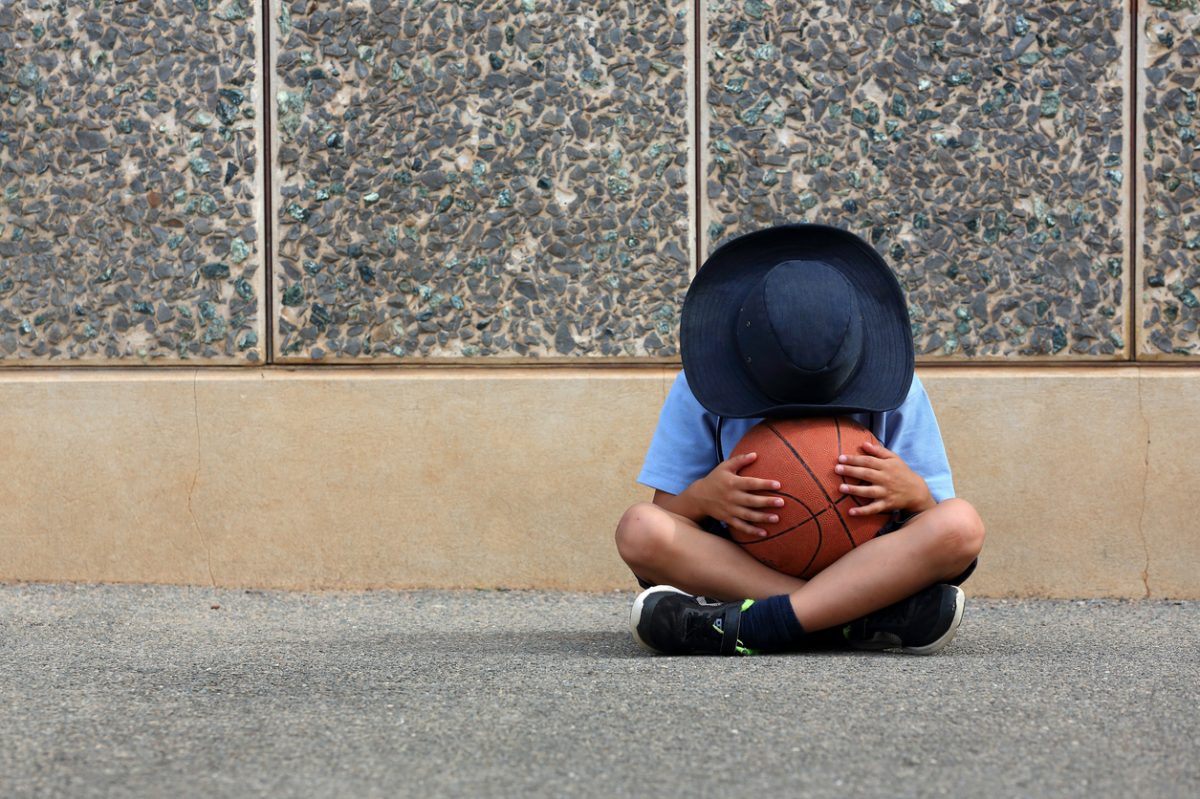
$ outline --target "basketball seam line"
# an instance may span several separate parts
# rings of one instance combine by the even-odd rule
[[[833,499],[825,489],[821,482],[805,461],[788,441],[772,423],[768,422],[767,427],[784,445],[796,458],[805,469],[825,498],[829,505],[837,505]],[[857,546],[847,524],[840,514],[835,514],[845,533],[850,543],[852,548]]]
[[[826,512],[827,508],[815,514],[810,513],[808,518],[787,530],[764,538],[738,542],[743,548],[774,540],[810,521],[816,522],[816,545],[808,561],[798,570],[797,575],[804,575],[816,560],[823,548],[824,537],[823,526],[818,517]],[[801,501],[797,499],[807,510],[807,505]]]
[[[809,516],[786,529],[761,538],[756,538],[743,542],[738,542],[744,545],[749,545],[769,541],[791,532],[806,524],[811,521],[816,521],[818,526],[818,532],[822,528],[818,517],[828,511],[828,507],[820,511],[813,513],[803,501],[798,498],[786,493],[777,491],[769,492],[793,500],[801,505],[809,512]]]

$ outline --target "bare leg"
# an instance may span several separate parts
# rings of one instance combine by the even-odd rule
[[[790,595],[793,609],[805,630],[813,631],[847,623],[907,597],[931,585],[954,578],[969,566],[981,549],[984,532],[982,523],[973,508],[965,501],[954,499],[944,502],[912,519],[897,531],[865,543],[836,561]]]
[[[805,584],[803,580],[780,573],[756,560],[732,542],[702,530],[690,520],[650,503],[639,503],[628,510],[617,527],[616,537],[619,554],[637,576],[654,584],[669,584],[689,593],[729,601],[748,598],[761,599],[780,594],[791,594]]]
[[[983,526],[972,506],[961,500],[948,500],[912,519],[901,529],[856,548],[807,582],[778,572],[758,562],[734,543],[703,531],[687,519],[647,502],[630,507],[618,526],[616,536],[619,553],[634,572],[648,582],[673,585],[687,592],[729,601],[745,598],[759,599],[789,593],[795,614],[805,629],[811,632],[849,622],[900,600],[932,584],[955,577],[969,565],[982,547]]]

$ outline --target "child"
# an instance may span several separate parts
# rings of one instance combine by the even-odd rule
[[[961,620],[965,596],[958,586],[973,571],[985,531],[972,505],[956,498],[938,426],[923,387],[913,372],[914,356],[907,308],[899,283],[878,253],[855,235],[833,227],[806,224],[775,227],[739,237],[716,250],[695,277],[683,307],[680,336],[683,365],[665,404],[639,480],[655,490],[653,502],[636,504],[625,513],[615,533],[619,553],[646,590],[635,601],[630,618],[634,636],[646,649],[667,654],[747,654],[803,648],[833,634],[859,649],[895,649],[928,655],[948,645]],[[765,416],[848,415],[871,430],[884,446],[864,445],[863,452],[841,454],[835,472],[863,483],[842,485],[840,491],[871,500],[850,514],[891,514],[877,537],[854,549],[808,581],[780,573],[754,559],[729,539],[728,529],[765,536],[758,524],[773,522],[783,499],[755,493],[780,488],[776,481],[739,476],[756,454],[723,459],[746,431]]]

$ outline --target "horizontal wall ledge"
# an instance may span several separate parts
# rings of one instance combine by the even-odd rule
[[[7,370],[0,373],[0,438],[9,474],[0,483],[0,580],[169,583],[282,588],[528,587],[581,590],[632,589],[635,585],[615,553],[611,532],[625,507],[651,494],[634,479],[676,367],[635,368],[201,369]],[[1200,411],[1200,370],[1156,366],[1049,368],[938,367],[919,370],[939,416],[960,494],[978,506],[990,531],[980,567],[968,586],[974,594],[1000,596],[1200,598],[1200,540],[1180,498],[1197,493],[1200,481],[1182,453],[1200,450],[1200,431],[1190,423]]]
[[[463,358],[416,358],[404,360],[319,361],[255,364],[225,364],[205,362],[179,363],[54,362],[20,361],[0,361],[0,374],[75,371],[90,373],[113,372],[118,374],[201,370],[214,373],[229,369],[244,374],[261,371],[294,373],[306,371],[329,372],[359,371],[486,370],[565,370],[680,369],[682,361],[677,357],[663,358],[567,358],[545,357],[497,358]],[[1082,357],[1050,358],[1030,356],[997,358],[933,358],[917,356],[914,363],[923,370],[986,368],[992,370],[1038,368],[1073,369],[1117,369],[1140,365],[1179,369],[1198,368],[1200,363],[1193,361],[1159,359],[1151,353],[1134,359],[1120,360],[1087,359]]]

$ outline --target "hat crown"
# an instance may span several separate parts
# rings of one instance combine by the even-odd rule
[[[855,290],[841,272],[820,261],[786,261],[773,267],[751,289],[738,314],[736,338],[744,369],[762,393],[781,403],[824,403],[833,400],[857,371],[863,351],[863,321]]]

